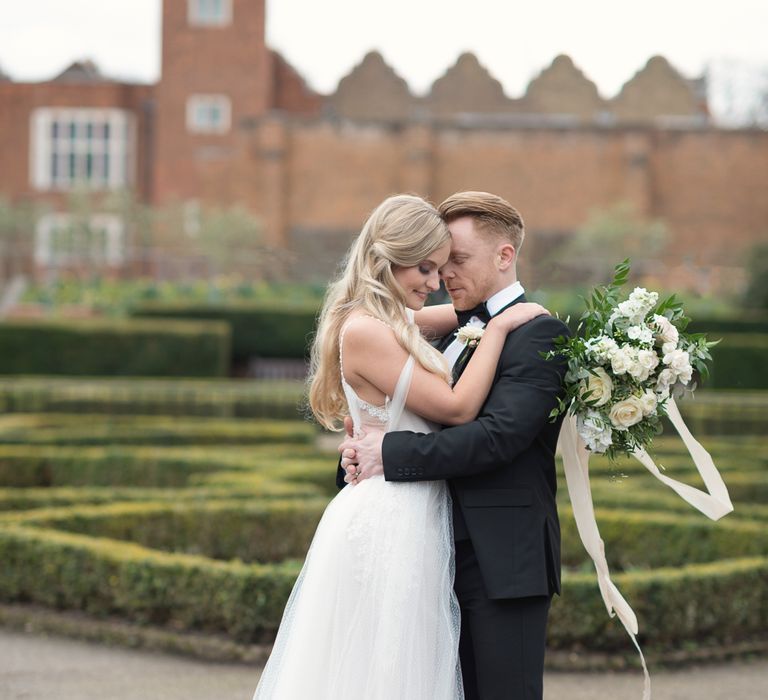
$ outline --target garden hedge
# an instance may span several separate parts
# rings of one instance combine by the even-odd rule
[[[704,385],[709,388],[726,389],[768,389],[768,334],[723,334],[721,343],[711,349],[713,360],[711,376]]]
[[[1,524],[18,523],[93,536],[133,542],[149,548],[174,552],[199,554],[214,559],[238,559],[248,562],[275,563],[283,560],[303,558],[328,500],[312,498],[300,500],[284,498],[269,500],[210,500],[206,501],[122,503],[98,506],[79,506],[75,508],[45,509],[0,515]]]
[[[87,377],[77,379],[53,376],[0,378],[0,412],[64,412],[157,415],[192,415],[224,417],[283,418],[300,418],[304,391],[304,382],[297,380],[262,380],[254,381],[175,378],[169,379],[152,379],[140,378],[120,379]]]
[[[312,434],[288,433],[296,443],[292,445],[272,444],[240,446],[215,449],[208,447],[165,447],[161,449],[154,447],[121,445],[101,447],[91,447],[39,445],[0,445],[0,487],[114,486],[181,487],[214,479],[217,472],[239,470],[250,478],[277,472],[284,477],[289,477],[296,468],[301,475],[317,464],[321,471],[335,475],[335,465],[331,456],[320,456],[309,442]]]
[[[768,314],[760,312],[755,312],[747,314],[724,317],[694,317],[686,330],[695,333],[706,333],[710,339],[714,340],[722,335],[743,334],[768,334]]]
[[[304,358],[308,356],[308,348],[315,329],[319,307],[315,305],[282,305],[246,302],[235,302],[217,305],[157,302],[139,305],[131,312],[134,317],[159,317],[173,319],[217,320],[226,322],[232,330],[232,356],[234,360],[244,360],[254,356],[274,358]]]
[[[90,414],[50,414],[13,414],[0,417],[0,444],[113,445],[129,444],[134,445],[198,445],[257,444],[291,442],[305,445],[315,437],[316,429],[310,424],[297,421],[282,421],[185,417],[180,418],[148,416],[105,416]]]
[[[149,319],[99,320],[53,320],[20,319],[0,322],[0,374],[16,375],[25,374],[129,376],[225,376],[229,367],[231,333],[227,324],[214,321],[182,321]]]
[[[18,525],[10,525],[0,529],[0,599],[7,602],[31,602],[55,608],[79,610],[101,616],[115,613],[141,623],[165,625],[178,629],[224,632],[241,641],[266,641],[273,636],[300,565],[295,561],[269,565],[217,561],[198,556],[160,552],[131,543]],[[649,648],[672,647],[695,640],[701,644],[711,637],[718,642],[764,634],[768,610],[768,560],[765,556],[614,575],[615,581],[637,613],[641,624],[641,641]],[[629,644],[621,625],[607,616],[593,574],[564,573],[562,600],[555,598],[549,633],[551,648],[622,648]]]

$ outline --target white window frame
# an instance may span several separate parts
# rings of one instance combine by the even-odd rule
[[[53,190],[64,191],[84,186],[94,190],[113,190],[129,186],[134,182],[136,163],[136,128],[134,115],[126,110],[116,109],[43,107],[33,110],[30,119],[30,180],[33,188],[43,191]],[[109,129],[108,139],[86,136],[89,125],[92,129],[96,126]],[[77,173],[75,178],[63,174],[73,156]],[[90,178],[82,172],[90,155],[93,173]],[[76,135],[74,139],[63,132],[74,123]],[[53,157],[57,160],[58,176],[54,176]],[[58,134],[55,139],[52,132],[53,124],[58,124]],[[109,159],[105,173],[103,161],[98,161],[105,156]]]
[[[82,262],[118,266],[125,262],[125,230],[124,221],[116,214],[93,214],[88,221],[90,228],[105,231],[105,251],[97,251],[95,255],[93,250],[85,251],[70,251],[62,254],[54,252],[54,239],[58,232],[69,229],[72,224],[72,216],[67,213],[52,213],[41,216],[37,221],[34,254],[36,264],[47,267],[65,265]]]
[[[214,27],[221,27],[230,25],[232,22],[232,0],[188,0],[188,23],[193,26]],[[212,2],[219,2],[220,13],[216,15],[210,13],[211,8],[208,4]],[[208,10],[204,9],[208,6]]]
[[[221,94],[195,94],[188,97],[186,108],[186,120],[188,132],[195,133],[221,134],[229,132],[231,126],[231,101],[228,96]],[[200,110],[209,109],[216,106],[223,117],[218,125],[200,120]]]

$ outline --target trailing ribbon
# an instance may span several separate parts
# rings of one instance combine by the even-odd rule
[[[604,543],[600,536],[595,518],[589,479],[589,453],[582,438],[578,435],[575,416],[568,414],[563,422],[558,445],[562,457],[567,485],[578,532],[586,550],[594,562],[600,591],[610,617],[617,616],[622,623],[639,653],[644,673],[644,685],[643,700],[651,700],[650,679],[644,657],[637,641],[638,623],[635,613],[611,580],[605,553]],[[717,520],[733,510],[727,488],[710,455],[692,435],[684,423],[674,400],[670,399],[666,406],[669,419],[682,438],[706,487],[707,493],[663,475],[645,450],[637,450],[632,454],[658,479],[670,487],[687,502],[713,520]]]

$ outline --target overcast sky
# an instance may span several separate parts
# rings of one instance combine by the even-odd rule
[[[318,91],[331,92],[339,80],[371,49],[378,49],[415,92],[423,93],[465,51],[473,51],[512,97],[521,95],[527,83],[559,53],[569,54],[605,97],[612,97],[653,54],[663,54],[687,77],[699,76],[709,65],[716,72],[768,71],[768,0],[536,0],[525,2],[501,0],[267,0],[267,42],[282,53]],[[160,70],[160,0],[0,0],[0,68],[17,80],[43,80],[51,77],[77,58],[92,57],[106,74],[151,82],[157,80]]]

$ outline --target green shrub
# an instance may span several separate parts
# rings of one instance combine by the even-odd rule
[[[692,517],[701,517],[694,508],[665,486],[654,480],[655,484],[654,488],[637,489],[634,485],[608,484],[592,480],[592,493],[594,506],[602,510],[614,510],[618,513],[629,511],[654,511],[658,513],[671,514]],[[749,476],[749,481],[741,481],[739,473],[732,482],[740,484],[735,489],[731,487],[732,483],[730,478],[725,479],[734,502],[734,511],[727,516],[728,523],[738,520],[751,522],[768,521],[768,505],[764,505],[768,499],[755,499],[754,504],[743,498],[734,498],[734,491],[739,492],[742,485],[757,484],[764,492],[768,494],[768,476],[763,472],[756,472],[743,476]],[[569,503],[564,487],[558,494],[560,503],[567,508]],[[569,510],[567,517],[571,517]]]
[[[207,501],[125,503],[102,506],[82,506],[2,515],[2,523],[20,523],[98,537],[132,541],[145,547],[179,553],[198,554],[215,559],[237,559],[250,562],[273,563],[288,559],[303,558],[328,500],[315,498],[300,500],[245,501],[241,500]]]
[[[314,438],[316,430],[311,424],[297,421],[282,421],[185,417],[179,418],[147,416],[115,416],[60,414],[12,414],[0,417],[0,444],[113,445],[123,444],[142,445],[152,444],[161,445],[261,444],[287,442],[306,444]]]
[[[299,444],[298,439],[295,445],[270,445],[212,449],[211,447],[155,447],[120,445],[100,447],[63,447],[47,445],[0,445],[0,487],[116,486],[181,487],[194,483],[201,484],[212,483],[218,472],[238,470],[248,476],[284,477],[284,469],[296,464],[297,459],[302,468],[309,463],[317,463],[331,481],[335,476],[333,456],[320,456],[311,444]]]
[[[81,610],[94,615],[118,614],[139,622],[225,633],[241,641],[262,641],[273,636],[299,568],[298,562],[263,565],[213,561],[204,557],[158,552],[130,543],[30,527],[8,526],[0,530],[0,600],[36,603],[56,608]],[[641,641],[649,648],[673,647],[693,639],[702,643],[715,636],[719,644],[763,633],[768,615],[768,558],[757,557],[643,572],[616,574],[613,578],[638,615],[641,626]],[[562,599],[556,599],[550,620],[549,641],[551,648],[598,648],[615,650],[629,644],[619,623],[607,616],[593,574],[565,574]]]
[[[605,543],[607,559],[612,570],[623,571],[684,564],[694,562],[708,562],[721,559],[768,555],[768,535],[763,524],[724,519],[715,523],[694,512],[687,517],[675,514],[644,511],[633,512],[627,509],[611,510],[598,508],[595,512],[600,534]],[[563,565],[577,568],[589,561],[580,540],[570,508],[561,507],[561,522]]]
[[[187,488],[84,487],[12,488],[0,488],[0,511],[16,511],[74,506],[101,505],[125,502],[154,501],[163,501],[179,503],[206,502],[217,499],[239,499],[251,501],[278,498],[315,498],[329,494],[332,481],[328,476],[324,490],[310,483],[288,483],[256,474],[247,474],[247,479],[229,486],[203,486]]]
[[[30,602],[60,609],[79,610],[100,616],[118,614],[140,623],[166,625],[179,629],[196,629],[226,633],[241,641],[258,641],[273,635],[282,615],[283,608],[299,570],[298,562],[264,565],[214,561],[204,557],[157,552],[131,543],[34,528],[8,527],[0,530],[0,599],[6,602]]]
[[[723,317],[694,317],[688,327],[689,331],[695,333],[706,333],[712,341],[725,334],[768,334],[768,314],[759,312]]]
[[[214,305],[179,303],[148,303],[140,305],[131,313],[135,316],[146,317],[160,317],[174,319],[204,319],[225,321],[232,329],[232,355],[235,360],[242,360],[254,356],[276,358],[303,358],[308,356],[308,347],[315,328],[319,307],[314,304],[306,305],[283,305],[243,302],[233,302],[225,304]]]
[[[127,376],[224,376],[229,368],[230,336],[228,325],[213,321],[199,322],[145,320],[34,320],[20,319],[0,322],[0,373],[13,375],[28,374]]]
[[[222,417],[299,418],[305,383],[297,380],[262,380],[256,381],[196,379],[142,379],[68,378],[47,376],[43,377],[16,377],[0,379],[0,412],[63,412],[156,415],[194,415]]]
[[[693,644],[726,646],[731,643],[764,635],[768,616],[768,557],[756,557],[747,559],[735,559],[706,564],[692,564],[676,568],[618,574],[611,577],[638,616],[640,630],[639,640],[645,649],[679,649],[682,645]],[[594,573],[570,574],[566,572],[563,579],[563,596],[553,599],[553,608],[549,617],[548,636],[550,648],[574,648],[614,651],[618,648],[632,649],[622,624],[608,616],[597,586]]]
[[[768,389],[768,374],[765,370],[768,359],[768,334],[724,334],[720,344],[712,348],[713,364],[710,378],[706,383],[707,388],[726,389]]]

